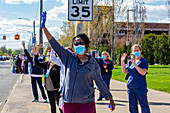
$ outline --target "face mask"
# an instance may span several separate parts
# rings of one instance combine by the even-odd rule
[[[140,56],[140,52],[135,52],[133,53],[135,57],[139,57]]]
[[[103,59],[107,58],[103,55],[102,58]]]
[[[82,55],[85,51],[85,45],[77,45],[79,46],[75,46],[75,51],[78,55]]]

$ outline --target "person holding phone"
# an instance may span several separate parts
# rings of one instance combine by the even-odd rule
[[[95,102],[94,89],[93,80],[96,83],[100,91],[105,98],[110,100],[110,105],[111,105],[110,109],[112,112],[115,108],[115,104],[113,100],[112,95],[108,90],[106,85],[102,79],[99,65],[97,63],[94,57],[91,57],[91,55],[86,54],[86,52],[89,46],[90,41],[87,35],[83,34],[83,33],[76,36],[72,39],[72,46],[75,52],[76,53],[73,53],[62,47],[53,37],[49,32],[45,26],[46,18],[46,12],[43,12],[42,17],[42,22],[41,26],[51,46],[58,55],[62,62],[65,67],[65,75],[63,84],[62,97],[64,102],[63,103],[63,108],[62,106],[63,113],[96,113]]]
[[[100,65],[101,69],[101,74],[104,81],[108,89],[110,90],[110,81],[112,74],[113,67],[113,63],[110,59],[110,56],[108,52],[104,51],[102,53],[102,62],[103,62],[101,67]],[[99,99],[98,97],[97,101],[100,101],[104,98],[101,94],[100,92],[99,94]]]
[[[127,90],[129,102],[129,109],[130,113],[138,113],[138,101],[140,105],[142,110],[142,113],[150,113],[150,109],[148,104],[147,95],[148,90],[147,89],[146,76],[148,68],[148,61],[144,58],[141,57],[142,49],[140,45],[136,44],[134,45],[133,45],[131,49],[132,49],[131,60],[129,61],[128,62],[126,66],[125,61],[127,55],[128,54],[124,53],[121,58],[121,63],[122,71],[124,74],[129,73],[129,76],[127,80]]]

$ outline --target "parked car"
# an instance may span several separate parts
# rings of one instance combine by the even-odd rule
[[[0,60],[4,61],[4,60],[3,56],[0,56]]]

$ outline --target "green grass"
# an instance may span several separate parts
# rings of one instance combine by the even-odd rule
[[[151,89],[162,91],[170,93],[170,65],[150,65],[148,70],[148,74],[146,75],[147,81],[147,87]],[[126,82],[126,80],[124,79],[126,75],[127,74],[123,74],[121,68],[121,66],[114,66],[114,68],[117,68],[113,70],[112,79],[118,80],[119,81]]]

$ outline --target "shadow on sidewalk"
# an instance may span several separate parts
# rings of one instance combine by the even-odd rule
[[[108,105],[110,103],[99,103],[97,102],[94,104],[99,105]],[[115,106],[125,106],[127,105],[121,104],[114,103],[117,105]]]
[[[120,100],[115,100],[113,101],[120,102],[128,103],[128,101]]]
[[[123,90],[119,89],[121,90],[117,89],[110,89],[110,91],[126,91],[128,90]]]
[[[157,106],[163,105],[170,106],[170,103],[163,103],[153,102],[149,102],[149,105],[159,105]]]

